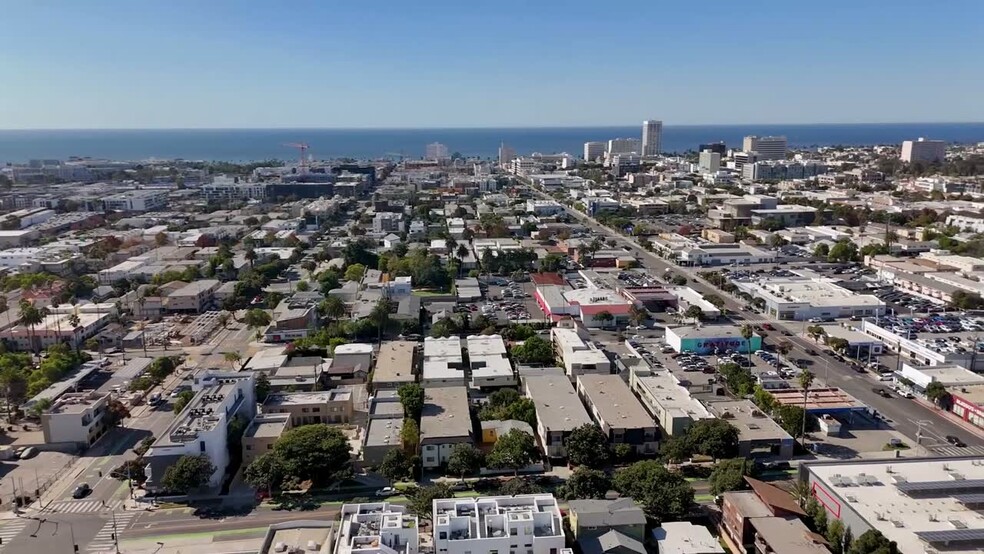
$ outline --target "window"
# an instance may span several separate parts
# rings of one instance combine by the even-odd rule
[[[516,528],[511,528],[510,531],[510,535],[513,536],[517,536],[518,534],[518,529]]]
[[[425,460],[426,461],[429,463],[433,463],[434,461],[434,457],[430,456],[428,457],[426,457]]]
[[[442,540],[446,540],[447,538],[447,532],[443,531],[442,530],[439,534],[439,539]]]
[[[200,452],[203,452],[203,454],[206,450],[204,441],[200,441]]]
[[[302,408],[302,413],[308,413],[309,409],[307,408]]]
[[[312,413],[318,413],[321,411],[320,408],[321,407],[315,407],[311,409]]]
[[[252,445],[246,445],[245,448],[247,451],[251,451],[252,449]]]

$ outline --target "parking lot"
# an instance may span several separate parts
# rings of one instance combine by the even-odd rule
[[[907,311],[911,313],[939,313],[944,311],[945,307],[939,304],[926,299],[897,290],[891,287],[885,287],[874,292],[875,296],[887,303],[891,309],[898,313],[903,313]]]
[[[493,278],[489,284],[486,296],[487,301],[473,303],[477,308],[474,312],[488,317],[506,321],[540,320],[545,317],[533,297],[535,286],[529,282],[518,282],[505,278]]]

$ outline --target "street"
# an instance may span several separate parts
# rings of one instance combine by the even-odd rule
[[[809,357],[817,361],[811,368],[819,381],[827,380],[829,385],[839,387],[880,414],[892,427],[915,440],[922,427],[922,445],[932,449],[941,448],[951,454],[956,450],[971,454],[984,454],[984,439],[947,419],[935,410],[916,401],[898,397],[884,398],[871,390],[880,384],[868,373],[862,375],[855,372],[846,364],[824,355],[813,357],[804,352],[808,349],[818,350],[818,345],[800,334],[804,331],[804,322],[772,320],[763,315],[744,310],[743,304],[698,277],[696,268],[677,266],[645,249],[635,241],[601,225],[587,215],[562,204],[567,213],[597,233],[605,234],[632,250],[643,266],[657,276],[663,275],[667,270],[686,276],[689,280],[688,286],[703,294],[715,294],[724,300],[727,309],[734,317],[736,324],[759,324],[767,322],[774,326],[778,332],[787,331],[793,336],[784,337],[793,347],[792,357]],[[960,437],[969,447],[964,449],[951,448],[945,438],[948,434]],[[544,199],[553,200],[550,196],[531,187],[533,192]]]

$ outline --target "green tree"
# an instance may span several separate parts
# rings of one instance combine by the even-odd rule
[[[535,441],[531,435],[517,429],[513,429],[499,437],[486,458],[490,466],[495,468],[510,469],[517,475],[519,470],[532,464],[540,457]]]
[[[349,476],[351,472],[351,449],[347,437],[337,428],[323,424],[313,424],[291,429],[282,434],[275,444],[273,450],[282,460],[286,477],[302,481],[309,480],[320,485],[330,484]]]
[[[815,379],[813,373],[808,370],[803,370],[797,378],[799,386],[803,389],[803,409],[805,415],[807,407],[809,390]],[[803,446],[805,447],[807,417],[803,417],[801,423],[801,433]]]
[[[198,489],[206,485],[217,469],[206,454],[196,456],[184,455],[171,465],[167,467],[161,479],[161,485],[165,490],[176,493],[187,493]]]
[[[401,449],[390,449],[384,456],[377,470],[380,474],[390,481],[393,482],[402,480],[410,476],[412,467],[410,457]]]
[[[746,354],[749,359],[749,364],[751,364],[751,358],[752,354],[751,349],[751,339],[754,335],[754,328],[748,324],[743,324],[740,329],[740,333],[743,339],[746,346]]]
[[[931,381],[926,387],[925,392],[926,398],[942,409],[948,409],[952,404],[952,397],[943,384],[938,381]]]
[[[605,472],[585,467],[577,467],[558,492],[558,496],[568,499],[603,499],[612,487],[612,480]]]
[[[428,486],[410,488],[406,493],[407,500],[406,505],[408,511],[422,520],[431,521],[433,514],[433,501],[439,499],[453,498],[454,494],[450,485],[446,483],[438,483]]]
[[[244,469],[244,480],[256,489],[264,489],[272,492],[281,488],[285,477],[285,470],[281,459],[275,452],[266,452],[255,459]]]
[[[255,308],[247,311],[243,320],[246,325],[250,328],[259,328],[268,326],[271,321],[271,315],[266,311],[261,309]]]
[[[271,385],[268,377],[263,372],[259,372],[254,382],[254,394],[257,402],[262,404],[270,394],[271,390]]]
[[[634,304],[630,306],[629,313],[629,320],[632,324],[637,326],[642,325],[649,319],[649,312],[644,307],[640,307]]]
[[[610,311],[604,310],[596,314],[595,315],[595,319],[600,322],[602,327],[608,327],[615,319],[614,315]]]
[[[407,383],[400,386],[398,390],[398,396],[403,407],[405,416],[416,421],[420,419],[421,412],[425,402],[425,390],[417,383]]]
[[[740,458],[721,460],[716,463],[709,477],[710,489],[711,494],[719,494],[730,491],[740,490],[746,488],[746,482],[744,477],[753,475],[754,465],[753,461]]]
[[[564,441],[569,462],[575,465],[593,468],[602,468],[609,464],[610,452],[607,438],[598,426],[593,424],[585,424],[574,429]]]
[[[517,361],[523,364],[550,364],[554,362],[554,353],[551,343],[536,335],[529,338],[519,345],[514,346],[511,351],[512,357]]]
[[[546,272],[553,273],[559,271],[562,267],[563,257],[555,253],[551,253],[540,260],[539,269],[542,272]]]
[[[687,432],[687,440],[691,443],[692,451],[716,459],[734,458],[738,453],[738,430],[724,419],[700,419],[690,426]]]
[[[497,492],[499,495],[510,496],[521,495],[538,494],[544,492],[542,488],[531,478],[514,477],[506,481],[500,485]]]
[[[834,518],[826,526],[826,530],[825,537],[828,541],[830,550],[834,554],[844,554],[844,543],[846,528],[841,520]]]
[[[195,393],[189,389],[184,391],[180,392],[173,404],[172,409],[175,414],[180,414],[191,400],[194,398]]]
[[[223,360],[230,364],[231,369],[235,371],[237,364],[241,361],[242,357],[240,353],[233,351],[223,352]]]
[[[447,469],[449,473],[460,476],[463,481],[465,474],[475,473],[480,469],[483,458],[482,452],[470,444],[461,443],[454,446],[449,456],[447,464]]]
[[[677,520],[688,512],[694,501],[694,490],[680,473],[671,472],[660,462],[653,460],[645,460],[616,471],[612,482],[614,489],[624,496],[632,497],[642,506],[647,516],[659,522]]]
[[[347,313],[345,303],[337,296],[333,295],[329,295],[319,304],[318,309],[321,316],[326,318],[330,322],[336,322]]]
[[[703,320],[704,316],[703,310],[699,306],[693,305],[689,305],[686,309],[683,314],[685,317],[694,321],[699,321]]]
[[[813,253],[814,257],[826,259],[829,255],[830,251],[830,247],[825,243],[820,243],[814,248]]]
[[[131,415],[127,407],[123,403],[115,399],[111,399],[106,406],[106,423],[110,426],[115,426]]]
[[[366,266],[361,264],[356,263],[351,265],[346,268],[344,275],[344,279],[350,281],[361,281],[366,271]]]
[[[848,550],[849,554],[900,554],[897,545],[894,541],[890,541],[879,531],[872,529],[855,538]]]
[[[417,453],[419,447],[420,437],[419,427],[416,420],[408,418],[404,418],[400,434],[402,447],[408,455],[413,455]]]
[[[786,432],[795,437],[801,433],[805,425],[804,421],[806,414],[803,408],[799,406],[789,405],[779,405],[774,409],[773,414],[780,425]]]

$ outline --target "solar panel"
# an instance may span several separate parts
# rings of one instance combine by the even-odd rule
[[[953,495],[954,500],[963,504],[980,504],[984,503],[984,493],[975,493],[971,494],[961,494]]]
[[[896,488],[901,492],[908,495],[931,493],[940,493],[941,495],[953,492],[984,492],[984,479],[975,479],[971,480],[960,480],[913,482],[900,483],[896,484]]]
[[[973,529],[960,529],[933,531],[920,531],[915,533],[920,539],[928,543],[958,543],[984,541],[984,528],[977,528]]]

